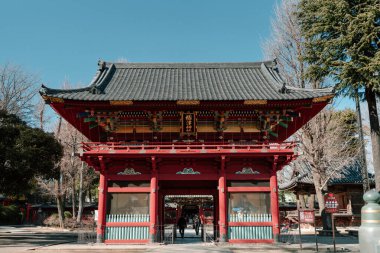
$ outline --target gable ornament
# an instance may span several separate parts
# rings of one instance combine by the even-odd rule
[[[235,174],[262,174],[259,171],[255,170],[255,171],[250,167],[245,167],[240,171],[236,171]]]
[[[193,168],[185,168],[181,171],[179,171],[175,174],[194,174],[192,175],[196,174],[200,174],[200,172],[198,171],[194,171]]]
[[[141,173],[137,171],[136,171],[132,168],[127,168],[123,171],[116,174],[119,175],[140,175]]]

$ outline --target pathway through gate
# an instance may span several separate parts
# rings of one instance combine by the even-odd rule
[[[177,195],[165,195],[163,198],[163,218],[164,228],[169,227],[175,227],[172,234],[173,238],[171,243],[179,244],[200,243],[215,240],[216,228],[214,225],[215,216],[215,198],[211,195],[185,195],[179,194]],[[181,218],[186,224],[183,237],[181,235],[178,225]],[[170,243],[167,238],[165,238],[165,243]]]

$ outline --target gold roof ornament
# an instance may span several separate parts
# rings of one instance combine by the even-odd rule
[[[333,95],[328,95],[324,96],[315,98],[313,98],[312,102],[316,103],[319,102],[324,102],[328,100],[329,100],[335,96]]]
[[[267,100],[245,100],[244,103],[244,105],[265,105],[267,104]]]
[[[133,105],[133,101],[131,100],[119,100],[121,101],[115,100],[111,100],[110,103],[110,105],[118,106],[122,105],[120,106],[129,105]]]
[[[62,98],[52,97],[44,95],[41,97],[46,101],[52,103],[64,103],[64,99]]]
[[[177,103],[177,105],[199,105],[200,103],[200,101],[198,100],[178,100]]]

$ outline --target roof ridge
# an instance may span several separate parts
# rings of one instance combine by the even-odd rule
[[[46,86],[43,84],[41,84],[41,88],[39,89],[39,93],[42,95],[53,94],[61,92],[70,93],[78,92],[82,91],[86,91],[90,90],[91,86],[84,87],[78,88],[59,89],[55,88],[50,88]]]
[[[286,84],[286,88],[290,90],[301,91],[314,91],[330,93],[335,91],[334,87],[327,87],[312,89],[314,88],[303,88],[287,85]]]
[[[196,62],[198,63],[190,62],[144,62],[140,63],[132,62],[123,63],[113,62],[106,62],[106,65],[109,66],[114,65],[117,69],[128,68],[171,68],[175,69],[186,68],[260,68],[261,65],[264,64],[268,67],[274,67],[275,65],[273,61],[261,61],[259,62]]]

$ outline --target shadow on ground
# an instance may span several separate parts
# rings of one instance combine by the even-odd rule
[[[77,234],[73,232],[45,231],[36,231],[36,228],[28,230],[28,227],[1,227],[0,232],[0,248],[8,247],[35,247],[53,244],[57,244],[71,242],[77,240]]]

